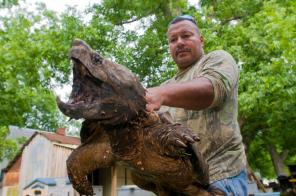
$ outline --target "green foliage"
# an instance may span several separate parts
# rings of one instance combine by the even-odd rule
[[[242,0],[238,1],[226,0],[221,1],[213,0],[201,0],[200,2],[202,6],[207,8],[209,11],[208,16],[217,20],[221,21],[221,23],[225,24],[233,20],[246,20],[251,17],[255,14],[260,11],[261,8],[264,1],[260,0]]]
[[[244,28],[248,30],[247,39],[249,43],[249,47],[245,47],[245,53],[250,65],[245,65],[242,75],[240,100],[241,116],[249,122],[243,129],[244,133],[255,133],[247,139],[253,140],[253,137],[258,137],[258,131],[262,129],[263,133],[260,139],[264,139],[265,146],[269,143],[277,144],[279,153],[285,149],[289,150],[289,156],[287,161],[294,156],[296,152],[295,137],[296,114],[293,112],[296,108],[296,76],[295,78],[296,65],[294,56],[295,52],[295,40],[296,32],[291,29],[296,29],[296,20],[295,13],[296,4],[291,2],[289,7],[286,3],[281,4],[274,1],[264,3],[263,10],[256,14],[253,18],[249,20],[250,25]]]
[[[273,177],[274,175],[274,171],[270,168],[273,168],[271,157],[268,153],[266,153],[265,141],[260,137],[259,137],[255,139],[254,140],[249,146],[248,149],[248,159],[252,161],[249,161],[250,166],[256,170],[259,170],[262,175],[263,173],[265,177]],[[257,133],[257,135],[260,135],[262,133]]]
[[[52,61],[58,58],[56,57],[51,60],[48,56],[47,50],[55,48],[53,42],[47,41],[43,34],[38,34],[38,28],[35,27],[41,22],[41,18],[28,13],[19,12],[16,16],[12,17],[8,16],[1,18],[2,23],[0,43],[0,49],[1,53],[0,62],[0,77],[1,81],[0,88],[0,98],[3,102],[0,108],[0,113],[5,114],[0,120],[0,125],[7,126],[11,124],[21,126],[27,126],[35,128],[40,128],[49,129],[57,126],[54,114],[56,112],[53,93],[47,88],[50,80],[57,72]],[[66,59],[67,55],[62,55],[61,59]],[[60,79],[56,76],[56,80]],[[40,28],[45,28],[45,25]],[[50,46],[45,45],[50,43]],[[61,69],[62,73],[65,71]]]
[[[19,1],[17,0],[0,0],[0,8],[9,8],[13,6],[14,5],[18,5]]]
[[[0,161],[1,161],[6,158],[7,159],[11,160],[17,153],[20,145],[22,145],[27,140],[24,138],[19,138],[15,140],[6,138],[8,131],[7,127],[1,126],[0,129]]]

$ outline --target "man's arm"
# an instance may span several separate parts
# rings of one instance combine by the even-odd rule
[[[210,80],[204,77],[200,77],[190,81],[182,83],[174,84],[167,84],[162,86],[150,88],[147,89],[146,96],[147,105],[146,108],[148,111],[152,111],[157,110],[163,105],[174,107],[178,107],[191,110],[199,110],[204,109],[210,106],[213,101],[214,97],[214,90],[212,84]]]

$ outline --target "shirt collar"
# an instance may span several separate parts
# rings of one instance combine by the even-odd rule
[[[180,77],[181,77],[186,73],[193,67],[198,64],[198,63],[204,56],[204,54],[202,54],[202,55],[199,59],[198,61],[193,64],[189,66],[185,69],[181,71],[179,69],[174,78],[175,80],[179,78]]]

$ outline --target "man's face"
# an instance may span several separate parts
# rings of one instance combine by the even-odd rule
[[[199,35],[197,27],[191,22],[186,20],[183,20],[171,25],[168,30],[167,34],[169,43],[169,47],[170,53],[175,61],[179,68],[179,70],[183,70],[187,68],[189,66],[197,62],[203,53],[203,37]]]

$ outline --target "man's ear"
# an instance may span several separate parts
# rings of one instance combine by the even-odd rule
[[[204,47],[204,39],[202,35],[200,37],[201,46]]]

